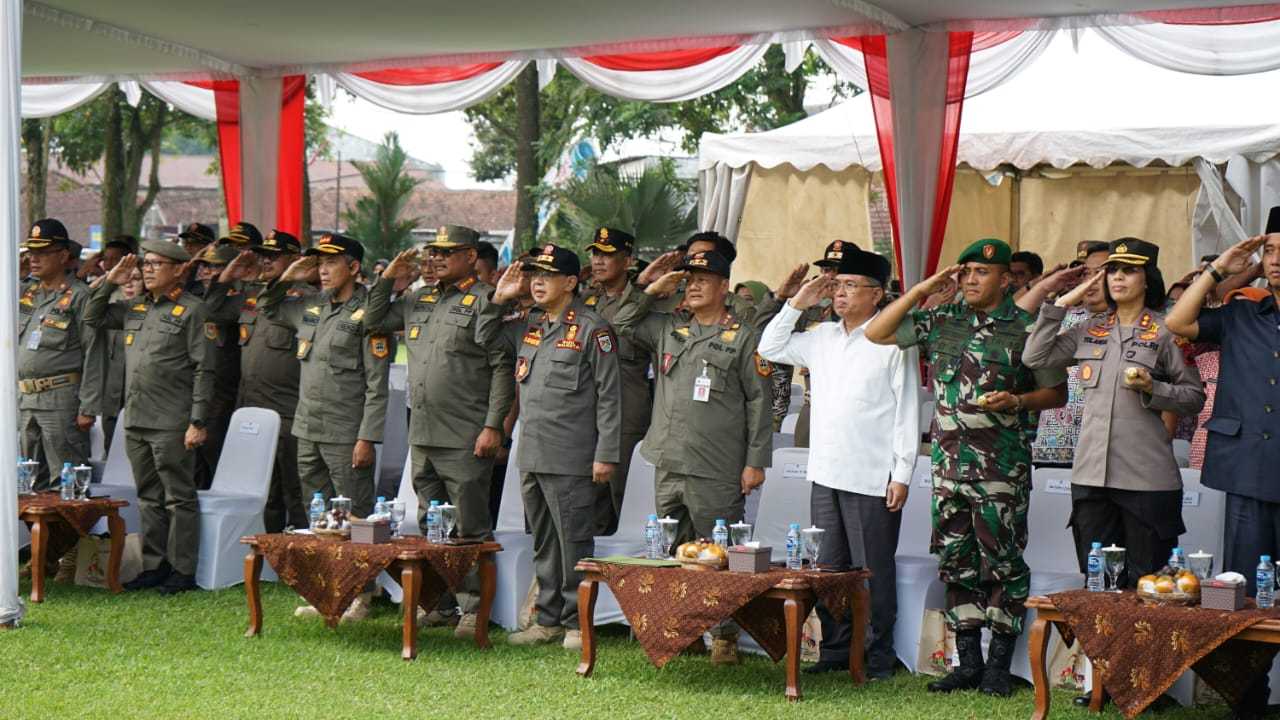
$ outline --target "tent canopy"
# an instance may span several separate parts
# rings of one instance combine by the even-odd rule
[[[585,3],[580,0],[487,0],[483,2],[368,0],[358,3],[309,0],[228,0],[224,2],[131,0],[27,0],[24,11],[23,76],[59,78],[123,74],[158,77],[197,72],[209,73],[281,75],[311,69],[381,63],[482,61],[485,55],[559,48],[605,49],[634,52],[684,46],[706,46],[707,36],[738,36],[764,32],[842,29],[842,35],[893,31],[914,27],[945,29],[951,25],[1013,27],[1030,13],[1058,24],[1130,23],[1132,17],[1116,15],[1117,3],[1070,0],[1045,0],[1032,4],[1010,0],[955,0],[943,3],[926,0],[787,0],[698,0],[655,0],[645,3]],[[1244,4],[1237,0],[1136,0],[1123,3],[1124,12],[1224,8]]]
[[[963,111],[958,161],[984,171],[1008,164],[1024,170],[1043,164],[1062,169],[1079,163],[1099,168],[1118,162],[1141,168],[1156,162],[1179,167],[1199,156],[1218,165],[1237,155],[1260,164],[1280,153],[1280,96],[1273,91],[1280,81],[1280,72],[1215,77],[1174,73],[1142,62],[1086,35],[1078,53],[1067,35],[1059,35],[1036,63],[1003,85],[967,101]],[[769,169],[785,163],[803,171],[821,165],[836,172],[857,165],[876,172],[881,164],[869,94],[863,94],[799,122],[763,133],[705,134],[700,144],[699,168],[705,170],[723,164],[735,169],[753,163]]]

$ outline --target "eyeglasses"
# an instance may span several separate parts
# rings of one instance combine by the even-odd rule
[[[435,258],[447,258],[458,252],[460,248],[428,248],[428,257]]]
[[[165,260],[164,261],[156,260],[145,260],[141,262],[141,266],[145,269],[155,269],[165,265],[175,265],[179,264],[178,262]]]
[[[835,285],[836,289],[848,292],[853,292],[860,288],[879,289],[882,287],[876,284],[860,283],[853,281],[837,281]]]

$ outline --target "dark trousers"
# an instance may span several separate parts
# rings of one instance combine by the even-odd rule
[[[505,477],[507,469],[507,463],[495,464],[492,471],[490,481],[490,492],[488,505],[490,518],[490,531],[496,529],[502,496],[505,485]]]
[[[1181,490],[1165,491],[1135,491],[1072,484],[1072,513],[1069,523],[1073,534],[1080,571],[1087,574],[1087,561],[1092,542],[1101,542],[1104,548],[1112,544],[1126,548],[1125,569],[1119,580],[1121,587],[1135,588],[1140,577],[1158,572],[1167,562],[1180,534],[1186,531],[1181,519],[1182,495]]]
[[[267,502],[264,508],[264,526],[268,533],[282,532],[286,526],[305,529],[309,524],[308,507],[312,498],[303,498],[297,463],[297,440],[292,434],[292,418],[282,417]]]
[[[885,505],[885,498],[832,489],[815,483],[811,488],[811,515],[814,526],[825,529],[819,559],[820,564],[843,570],[859,567],[871,570],[870,590],[871,608],[866,650],[868,671],[891,671],[895,661],[893,634],[897,610],[895,558],[901,522],[901,512],[890,512]],[[821,660],[844,663],[848,661],[852,636],[851,617],[836,618],[820,603],[816,609],[822,626]]]
[[[1227,492],[1225,508],[1224,543],[1222,571],[1240,572],[1247,580],[1249,597],[1256,596],[1256,572],[1261,554],[1270,555],[1273,563],[1280,559],[1280,503],[1269,502]],[[1266,708],[1270,694],[1269,677],[1265,673],[1249,687],[1238,709],[1259,712]]]

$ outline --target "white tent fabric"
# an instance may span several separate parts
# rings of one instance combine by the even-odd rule
[[[717,90],[735,81],[760,60],[772,42],[769,34],[762,34],[736,49],[702,64],[687,68],[641,72],[623,72],[602,67],[578,58],[566,57],[558,59],[562,65],[589,86],[609,95],[650,102],[674,102],[691,99]]]
[[[335,73],[331,75],[334,81],[357,96],[387,109],[409,114],[430,114],[458,110],[487,99],[516,77],[526,65],[528,61],[508,61],[493,70],[470,79],[425,86],[400,86],[377,83],[349,73]]]
[[[1121,50],[1140,60],[1178,72],[1212,75],[1231,75],[1257,73],[1280,69],[1280,21],[1241,25],[1219,26],[1154,24],[1135,26],[1107,26],[1092,28],[1095,32]]]
[[[120,82],[131,104],[136,107],[142,88],[182,111],[205,120],[216,120],[216,111],[213,91],[177,81],[139,81],[135,79],[122,77],[102,80],[94,83],[39,84],[23,84],[21,89],[22,111],[23,118],[36,118],[49,117],[69,111],[92,100],[107,89],[112,82]]]
[[[40,118],[51,117],[71,110],[94,99],[110,85],[105,82],[96,83],[78,83],[31,85],[21,85],[21,94],[22,116],[26,118]]]
[[[7,189],[0,193],[0,232],[11,238],[21,237],[19,222],[21,212],[19,192],[20,132],[20,91],[22,32],[22,0],[0,0],[0,106],[6,109],[0,113],[0,186]],[[0,353],[0,377],[7,379],[0,383],[0,404],[4,409],[0,430],[10,441],[0,442],[0,466],[13,472],[17,461],[17,448],[13,439],[17,434],[16,409],[18,405],[16,378],[16,359],[14,329],[17,316],[17,294],[13,284],[18,275],[17,248],[11,245],[10,250],[0,254],[0,276],[11,279],[0,295],[0,315],[10,334],[5,337],[6,351]],[[24,606],[18,595],[17,559],[18,531],[16,485],[6,482],[0,494],[0,625],[16,626],[24,615]]]

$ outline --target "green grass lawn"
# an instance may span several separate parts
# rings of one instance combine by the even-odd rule
[[[22,629],[0,633],[0,717],[10,720],[33,718],[206,718],[224,720],[235,718],[462,718],[692,718],[706,720],[774,718],[920,718],[992,720],[1029,718],[1034,700],[1028,687],[1009,700],[994,700],[974,693],[942,698],[925,693],[925,680],[902,672],[892,680],[855,688],[836,674],[802,678],[805,701],[790,705],[782,696],[784,667],[752,655],[736,668],[711,668],[704,657],[682,657],[658,671],[620,626],[606,628],[593,679],[576,677],[577,655],[556,647],[518,648],[506,645],[504,633],[493,631],[494,649],[482,652],[443,629],[422,630],[417,661],[401,661],[398,607],[381,602],[367,622],[330,631],[319,621],[292,617],[299,598],[285,586],[264,582],[264,629],[260,638],[243,638],[247,617],[242,589],[189,593],[170,600],[149,592],[111,596],[103,591],[50,583],[44,604],[30,606]],[[1224,707],[1163,711],[1158,718],[1172,720],[1225,716]],[[1054,693],[1055,718],[1095,718],[1071,705],[1067,692]],[[1104,718],[1121,717],[1110,708]]]

